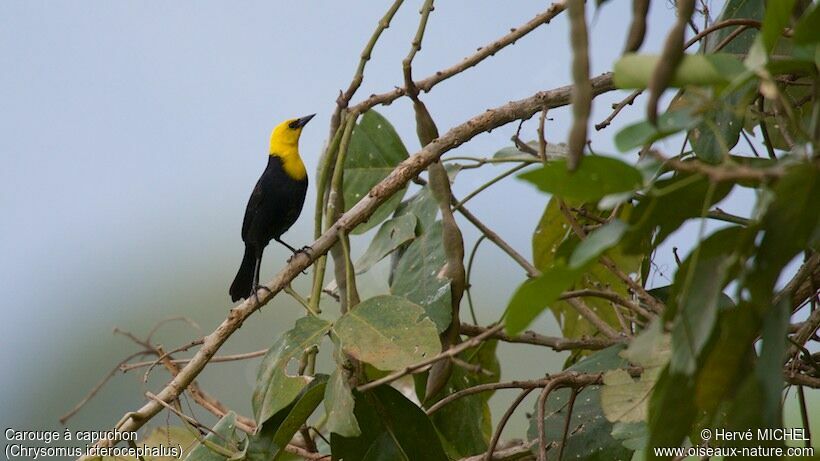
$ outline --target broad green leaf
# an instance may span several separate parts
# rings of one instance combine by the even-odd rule
[[[318,375],[302,391],[293,403],[275,414],[262,424],[261,429],[255,434],[249,437],[249,442],[245,461],[275,461],[281,458],[285,452],[285,448],[295,434],[311,415],[322,401],[328,379],[327,375]]]
[[[436,355],[442,350],[435,325],[427,316],[423,308],[401,297],[384,295],[362,301],[356,308],[343,315],[336,323],[333,328],[341,343],[343,350],[355,358],[368,363],[381,370],[393,370],[400,369]]]
[[[533,262],[540,271],[547,271],[556,266],[563,268],[579,241],[569,227],[560,209],[558,199],[553,197],[548,204],[533,235]],[[564,336],[574,338],[596,334],[598,329],[580,316],[575,309],[564,301],[555,301],[548,306],[558,321]],[[601,286],[608,286],[619,295],[627,297],[626,286],[607,269],[598,263],[591,263],[587,266],[572,270],[580,273],[579,277],[574,283],[574,288],[579,289],[589,288],[594,289]],[[620,328],[617,316],[608,301],[595,298],[587,298],[586,303],[599,317],[617,329]],[[619,267],[628,272],[638,272],[641,256],[625,256],[618,246],[609,250],[608,255]],[[584,205],[568,203],[567,206],[587,208],[588,213],[596,214],[600,212]],[[583,226],[594,222],[578,216],[579,224]],[[632,207],[624,206],[621,211],[624,215]]]
[[[594,460],[607,461],[615,459],[628,460],[632,455],[632,450],[623,446],[620,441],[612,437],[613,425],[604,417],[600,402],[600,385],[592,385],[582,389],[577,396],[573,408],[563,456],[564,460]],[[552,392],[546,400],[544,428],[547,443],[562,443],[571,389],[557,389]],[[616,345],[592,354],[567,370],[583,373],[595,373],[622,368],[628,365],[626,360],[619,356],[619,352],[624,349],[622,345]],[[528,434],[529,440],[538,440],[537,416],[538,412],[537,402],[530,423]],[[557,452],[550,451],[550,459],[557,459]],[[538,443],[532,448],[535,454],[538,450]]]
[[[612,437],[620,441],[624,447],[636,451],[645,449],[648,442],[648,431],[647,424],[643,422],[638,423],[615,423],[611,433]]]
[[[684,375],[672,374],[667,366],[660,375],[651,396],[649,406],[649,419],[648,423],[650,435],[647,454],[648,459],[658,459],[653,448],[658,447],[675,447],[680,446],[695,420],[697,411],[694,399],[694,384],[692,378]]]
[[[793,40],[798,44],[815,44],[820,42],[820,4],[815,2],[810,6],[797,23],[794,29]]]
[[[424,308],[428,317],[434,322],[438,332],[444,331],[449,325],[451,321],[451,302],[450,281],[445,278],[439,278],[439,274],[446,262],[442,241],[442,222],[436,221],[422,235],[411,242],[399,259],[394,271],[390,288],[391,293],[398,296],[402,296]]]
[[[800,252],[808,248],[812,238],[820,227],[820,207],[817,199],[820,195],[820,171],[817,166],[811,163],[799,163],[789,168],[786,174],[773,188],[775,199],[768,207],[762,221],[763,233],[752,270],[747,279],[745,285],[750,292],[754,303],[759,309],[764,309],[768,304],[776,281],[783,267]]]
[[[792,307],[787,296],[777,305],[771,306],[766,313],[762,323],[762,341],[760,357],[755,369],[755,374],[760,384],[763,396],[760,402],[760,407],[763,423],[768,427],[782,427],[782,407],[781,402],[784,377],[779,372],[785,359],[787,342],[783,339],[787,337],[789,325],[789,319]]]
[[[732,19],[749,19],[762,21],[765,8],[765,0],[729,0],[724,3],[723,9],[715,22],[716,23]],[[721,52],[739,55],[745,54],[748,52],[758,33],[756,29],[750,28],[743,31],[721,49]],[[727,27],[716,31],[705,38],[704,42],[706,51],[710,52],[714,52],[717,45],[721,43],[731,34],[735,33],[736,29],[732,27]]]
[[[679,132],[693,128],[698,124],[700,119],[685,109],[672,110],[660,115],[655,126],[647,121],[638,122],[627,126],[619,131],[615,136],[615,145],[622,153],[645,145]]]
[[[595,260],[604,252],[617,244],[628,227],[623,221],[616,219],[611,222],[606,224],[588,235],[574,250],[569,262],[570,269],[577,269],[582,267],[590,262]]]
[[[732,278],[730,270],[736,265],[739,257],[736,251],[745,238],[745,227],[734,226],[717,231],[702,242],[685,260],[678,270],[672,288],[665,318],[673,319],[672,334],[672,342],[673,352],[670,367],[670,372],[691,375],[695,372],[697,359],[710,337],[718,317],[718,307],[723,295],[722,291]]]
[[[562,266],[556,266],[542,272],[540,276],[527,280],[517,288],[508,304],[505,314],[505,328],[508,334],[515,335],[527,328],[549,305],[557,301],[559,296],[573,284],[581,275],[580,271],[572,270]]]
[[[758,428],[783,428],[782,418],[778,418],[775,424],[771,425],[766,421],[760,403],[766,401],[766,393],[758,379],[752,375],[748,375],[740,385],[733,399],[728,407],[725,420],[721,426],[731,431],[744,431],[750,428],[755,435]],[[763,440],[753,435],[752,440],[742,440],[738,438],[724,442],[727,447],[779,447],[783,448],[784,444],[783,440]],[[778,459],[774,455],[768,459]],[[749,402],[756,402],[751,406]]]
[[[492,434],[492,419],[488,402],[493,392],[482,392],[455,400],[433,413],[430,417],[439,434],[443,446],[450,457],[459,459],[485,452]],[[455,365],[445,387],[424,404],[430,406],[444,397],[473,386],[499,381],[501,370],[496,354],[497,341],[491,340],[462,352],[458,357],[468,363],[480,366],[484,373],[472,371]],[[423,394],[424,386],[420,386]]]
[[[417,218],[416,235],[420,235],[423,233],[435,223],[439,211],[438,204],[429,187],[426,186],[421,188],[418,192],[408,199],[402,202],[395,211],[394,218],[398,218],[407,214],[412,214]]]
[[[712,54],[685,54],[676,69],[668,87],[680,88],[690,85],[704,86],[713,85],[724,85],[729,83],[735,78],[743,73],[746,69],[742,62],[732,55],[723,53],[716,53]],[[613,79],[615,86],[622,89],[640,89],[647,88],[655,69],[661,58],[659,55],[636,54],[626,54],[615,63]]]
[[[728,195],[732,187],[732,183],[720,183],[712,187],[706,178],[689,174],[679,174],[674,177],[657,181],[646,195],[642,198],[629,217],[630,228],[622,238],[622,244],[628,253],[640,252],[646,238],[654,234],[654,246],[658,245],[681,226],[688,219],[700,216],[704,210],[719,202]]]
[[[737,144],[743,124],[743,112],[737,113],[733,107],[719,107],[704,114],[702,122],[695,128],[688,133],[693,151],[698,158],[706,162],[716,164],[729,157],[731,149]],[[743,101],[740,94],[734,92],[725,98],[725,104],[739,106]],[[744,103],[743,108],[747,107]]]
[[[709,416],[717,411],[721,402],[729,399],[737,393],[740,382],[753,369],[754,350],[751,344],[756,339],[759,321],[752,312],[751,306],[746,305],[720,310],[717,328],[712,333],[713,337],[702,354],[695,383],[695,401],[699,409]]]
[[[155,428],[146,436],[141,439],[140,447],[163,450],[167,453],[170,446],[172,448],[181,447],[181,452],[179,456],[165,456],[143,457],[149,461],[178,461],[187,457],[191,450],[198,446],[196,430],[188,427],[163,425]],[[120,455],[121,456],[87,456],[82,459],[89,461],[143,461],[136,457]]]
[[[542,271],[554,265],[559,247],[562,243],[573,235],[570,227],[560,209],[560,204],[558,199],[552,197],[549,201],[541,218],[533,234],[532,243],[533,262],[536,267]]]
[[[606,372],[603,377],[603,387],[601,391],[601,404],[604,413],[609,421],[614,422],[634,423],[646,420],[648,412],[648,399],[654,385],[654,380],[640,378],[636,380],[625,370],[619,369]]]
[[[633,364],[643,368],[641,376],[636,380],[625,370],[619,369],[606,372],[603,379],[604,385],[601,391],[601,405],[608,420],[612,422],[633,423],[647,420],[649,398],[661,370],[669,360],[670,350],[670,339],[668,334],[662,333],[661,322],[655,321],[631,342],[626,350],[622,351],[620,355]]]
[[[355,415],[361,428],[361,435],[357,437],[345,437],[331,432],[332,461],[419,461],[448,461],[434,428],[427,416],[420,408],[406,398],[397,390],[389,386],[381,386],[365,393],[354,392],[355,402]]]
[[[408,152],[392,125],[382,116],[372,109],[363,114],[352,133],[344,165],[344,184],[343,191],[345,210],[349,210],[368,193],[370,189],[383,179],[400,163],[408,157]],[[393,212],[401,201],[406,189],[402,189],[393,195],[376,210],[368,221],[356,227],[353,232],[357,234],[363,233],[379,224]]]
[[[365,273],[368,270],[375,264],[395,250],[403,244],[415,238],[415,230],[417,222],[416,216],[412,214],[406,214],[385,221],[373,237],[368,248],[362,256],[356,261],[355,265],[357,274]]]
[[[321,342],[322,338],[331,329],[331,323],[313,316],[308,316],[297,320],[293,329],[283,334],[273,345],[269,350],[260,365],[255,389],[253,395],[252,403],[257,424],[262,424],[275,414],[292,403],[306,385],[311,381],[311,377],[287,375],[287,367],[292,360],[298,360],[306,349]]]
[[[237,454],[241,451],[240,445],[236,438],[236,414],[230,411],[213,426],[213,431],[206,434],[202,442],[197,443],[187,456],[184,461],[225,461],[233,457],[232,455]]]
[[[784,28],[788,26],[790,17],[796,0],[779,0],[774,2],[767,2],[764,19],[761,30],[761,35],[765,49],[769,52],[773,51],[776,44],[782,33]]]
[[[354,414],[354,400],[351,387],[342,371],[338,367],[331,375],[328,384],[326,388],[324,400],[327,417],[326,427],[330,432],[338,434],[345,437],[355,437],[362,434]]]
[[[520,178],[533,184],[543,191],[568,199],[582,201],[594,201],[606,195],[632,191],[640,187],[642,182],[642,177],[639,171],[627,164],[614,158],[598,156],[587,156],[575,172],[568,172],[566,159],[560,159],[546,163],[540,168],[520,174]]]

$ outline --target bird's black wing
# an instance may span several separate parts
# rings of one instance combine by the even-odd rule
[[[260,178],[256,184],[249,199],[246,209],[242,227],[242,232],[241,234],[243,241],[247,241],[248,233],[257,212],[260,208],[264,198],[264,191],[262,185],[263,178]]]

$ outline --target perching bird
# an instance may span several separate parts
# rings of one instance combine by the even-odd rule
[[[232,301],[250,297],[259,289],[259,279],[262,255],[265,248],[272,239],[289,248],[294,254],[307,249],[297,250],[281,240],[281,236],[293,225],[301,213],[308,185],[307,172],[298,152],[298,142],[303,128],[316,114],[285,121],[274,128],[271,135],[268,164],[255,186],[247,204],[241,233],[245,246],[244,256],[238,271],[229,291]]]

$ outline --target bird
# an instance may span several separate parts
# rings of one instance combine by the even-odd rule
[[[316,114],[286,120],[275,127],[271,133],[268,163],[252,192],[247,204],[242,225],[241,236],[245,246],[243,258],[237,273],[229,289],[229,293],[233,302],[255,295],[260,288],[259,281],[262,256],[267,245],[273,240],[285,246],[295,254],[308,251],[310,247],[304,247],[298,250],[283,241],[281,237],[297,220],[302,210],[308,186],[308,178],[305,166],[299,154],[298,144],[303,128]]]

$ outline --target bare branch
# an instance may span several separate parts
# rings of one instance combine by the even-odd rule
[[[599,350],[626,340],[626,338],[615,340],[607,338],[596,338],[584,337],[576,339],[572,339],[560,337],[553,337],[541,335],[531,331],[527,331],[519,335],[512,336],[500,331],[490,337],[504,342],[515,343],[528,344],[548,347],[556,351],[560,351],[580,349],[587,350]],[[487,328],[479,326],[467,324],[461,324],[461,333],[468,336],[476,336],[487,331]]]

